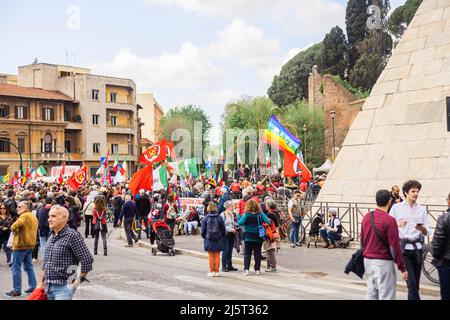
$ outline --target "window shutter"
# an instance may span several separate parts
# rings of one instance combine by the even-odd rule
[[[19,119],[18,116],[18,106],[13,107],[15,108],[15,119]]]
[[[50,109],[51,121],[54,121],[55,119],[55,110],[54,109]]]
[[[10,106],[8,105],[3,106],[5,107],[5,117],[8,117],[10,113],[9,114],[9,110]]]
[[[23,107],[23,117],[24,119],[28,119],[27,109],[29,109],[27,107]]]
[[[43,108],[42,111],[42,120],[46,121],[45,120],[45,108]]]

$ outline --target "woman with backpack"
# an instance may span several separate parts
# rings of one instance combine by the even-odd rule
[[[102,237],[103,242],[104,256],[107,256],[107,240],[106,242],[107,229],[106,214],[107,216],[106,199],[104,196],[97,196],[94,201],[93,216],[93,222],[92,220],[93,227],[93,231],[95,236],[94,243],[94,255],[98,255],[97,254],[98,243],[100,232]]]
[[[94,201],[95,197],[93,192],[91,195],[89,190],[88,192],[87,190],[86,199],[83,206],[83,220],[85,223],[85,238],[88,238],[90,234],[93,238],[94,237],[93,226],[92,222],[93,216]]]
[[[270,234],[264,242],[263,247],[267,254],[267,267],[265,272],[269,272],[276,273],[277,271],[277,262],[275,254],[280,248],[280,238],[278,230],[280,219],[280,215],[275,203],[272,201],[268,203],[268,210],[267,217],[271,220],[272,224],[266,228],[270,228]]]
[[[219,270],[220,266],[220,255],[224,248],[224,238],[226,233],[224,220],[223,219],[218,212],[217,204],[213,202],[210,202],[207,208],[207,214],[202,221],[201,226],[201,235],[204,240],[204,250],[208,252],[210,272],[206,275],[209,277],[216,277],[220,276]]]
[[[271,226],[271,222],[266,215],[262,213],[262,209],[256,200],[250,198],[245,205],[245,213],[238,221],[238,226],[244,226],[244,241],[245,245],[244,260],[244,269],[243,276],[249,276],[249,271],[252,253],[254,253],[255,259],[255,264],[254,268],[257,275],[260,275],[260,269],[262,257],[261,254],[262,245],[265,239],[265,231],[262,223],[264,222]]]
[[[69,227],[75,230],[80,226],[81,220],[79,213],[79,209],[73,197],[69,196],[65,198],[65,204],[68,209],[69,213],[69,219],[68,221]]]

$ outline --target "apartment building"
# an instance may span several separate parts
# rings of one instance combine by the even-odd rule
[[[160,104],[156,100],[153,94],[149,93],[142,94],[137,94],[137,103],[143,108],[139,112],[139,116],[143,122],[142,129],[142,138],[151,143],[157,142],[159,140],[158,133],[161,118],[164,116],[164,111]]]

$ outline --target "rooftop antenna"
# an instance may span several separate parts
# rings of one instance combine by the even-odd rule
[[[37,64],[39,60],[38,59],[36,56],[33,61],[33,64]]]

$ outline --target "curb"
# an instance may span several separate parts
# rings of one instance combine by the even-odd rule
[[[208,259],[207,253],[202,252],[198,251],[179,248],[174,248],[176,254],[184,255]],[[436,287],[424,285],[421,285],[420,294],[437,297],[440,297],[440,287]],[[135,246],[148,249],[155,247],[148,243],[141,241],[137,242],[139,243],[135,243]],[[407,292],[408,290],[406,284],[397,281],[397,291]],[[302,271],[297,271],[290,269],[282,267],[278,265],[277,269],[286,273],[297,273]],[[244,265],[244,259],[240,258],[232,257],[233,264]],[[351,283],[362,286],[367,286],[365,281],[354,282],[356,281],[351,281]],[[126,240],[125,234],[121,233],[119,235],[119,240]],[[331,275],[330,279],[339,280],[343,281],[341,278]]]

